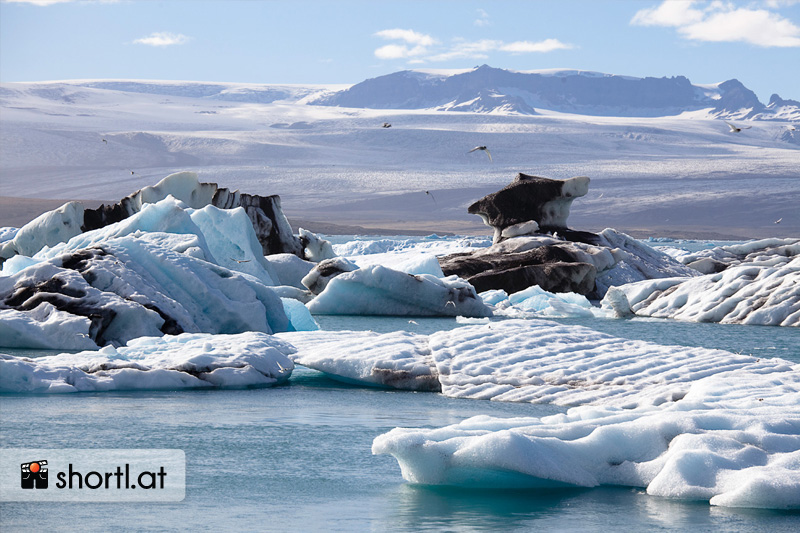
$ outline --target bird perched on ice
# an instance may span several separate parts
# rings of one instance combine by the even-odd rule
[[[738,133],[742,131],[744,129],[749,129],[753,126],[739,127],[738,127],[726,121],[725,122],[730,128],[732,133]]]
[[[384,122],[382,126],[384,128],[390,128],[392,125],[390,123],[386,122]]]
[[[492,161],[492,157],[487,147],[485,146],[477,146],[466,153],[470,153],[475,151],[480,150],[485,152],[489,158],[490,161]]]

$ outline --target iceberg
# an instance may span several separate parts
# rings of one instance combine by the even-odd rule
[[[482,317],[491,316],[491,311],[476,294],[474,288],[469,283],[454,276],[439,278],[429,275],[412,275],[376,265],[341,273],[330,279],[322,292],[307,305],[312,314],[392,315],[397,316],[459,316]]]
[[[259,255],[285,252],[298,254],[302,252],[300,241],[292,235],[290,226],[281,209],[280,198],[276,196],[262,197],[228,190],[213,183],[200,183],[197,174],[190,172],[179,172],[168,176],[155,185],[144,188],[122,199],[119,203],[94,209],[86,209],[78,202],[70,202],[55,210],[45,213],[19,229],[13,238],[0,244],[0,262],[17,254],[31,256],[46,247],[51,247],[60,242],[65,242],[85,231],[96,230],[115,223],[119,223],[143,210],[149,204],[156,204],[168,198],[177,199],[183,207],[202,210],[205,206],[212,206],[224,211],[238,208],[242,210],[262,250]]]
[[[270,386],[288,380],[295,365],[287,357],[295,351],[292,346],[270,335],[249,332],[235,335],[181,334],[176,336],[142,337],[131,341],[124,347],[107,346],[97,351],[86,351],[34,358],[18,357],[0,354],[0,392],[53,393],[123,390],[166,390],[200,388],[245,388]]]
[[[426,337],[407,332],[396,332],[381,334],[370,331],[316,331],[311,333],[301,332],[279,333],[277,337],[292,344],[298,351],[291,356],[295,363],[323,372],[332,378],[346,383],[394,389],[437,392],[441,390],[435,365],[431,356]]]
[[[756,263],[744,263],[728,267],[720,272],[692,278],[672,278],[644,281],[611,288],[601,303],[603,307],[617,316],[635,315],[703,322],[736,323],[755,325],[800,326],[800,255],[789,259],[770,260],[767,267]]]
[[[84,321],[69,319],[74,336],[46,335],[49,349],[86,349],[86,337],[99,346],[110,344],[122,345],[137,337],[187,332],[226,333],[287,331],[292,328],[279,297],[258,279],[152,243],[153,233],[134,233],[123,237],[109,239],[100,244],[77,249],[28,267],[10,276],[0,276],[0,301],[16,312],[14,321],[3,320],[4,328],[15,328],[15,333],[2,336],[2,345],[14,338],[13,346],[42,346],[35,326],[55,317],[68,318],[65,314],[55,315],[38,308],[45,302],[71,317],[85,317]],[[19,313],[28,315],[28,319],[22,321]]]
[[[648,494],[736,507],[800,509],[800,365],[777,359],[758,359],[717,350],[671,346],[621,339],[579,327],[534,320],[497,322],[432,334],[428,340],[444,395],[495,400],[548,402],[560,405],[578,405],[561,414],[538,418],[495,418],[481,415],[447,427],[432,429],[397,428],[374,439],[373,453],[394,455],[407,482],[421,484],[501,488],[591,487],[601,485],[619,485],[646,488]]]

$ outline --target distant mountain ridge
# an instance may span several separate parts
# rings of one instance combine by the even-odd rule
[[[519,72],[483,66],[456,74],[419,71],[402,71],[366,80],[347,89],[309,100],[316,105],[385,109],[429,109],[494,113],[537,114],[536,109],[600,116],[669,116],[688,112],[705,110],[711,118],[777,120],[800,120],[800,106],[797,101],[783,99],[774,94],[767,106],[760,102],[754,92],[735,79],[712,85],[693,85],[687,77],[638,78],[572,70]]]
[[[375,109],[458,111],[482,113],[532,115],[547,111],[599,116],[638,117],[674,116],[689,112],[705,118],[732,120],[752,119],[800,122],[800,102],[772,95],[768,104],[760,102],[755,93],[735,79],[708,85],[694,85],[685,77],[640,78],[568,69],[521,72],[499,69],[484,65],[473,69],[449,71],[406,70],[366,80],[354,85],[332,84],[317,85],[145,80],[69,80],[46,82],[0,83],[0,104],[24,93],[55,102],[75,103],[96,99],[104,94],[111,99],[118,93],[134,93],[225,102],[264,104],[283,103]],[[796,129],[787,135],[795,136]]]

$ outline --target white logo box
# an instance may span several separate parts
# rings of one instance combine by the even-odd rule
[[[3,448],[0,452],[0,501],[15,502],[27,501],[118,502],[181,502],[185,496],[185,455],[183,450],[175,449],[69,449]]]

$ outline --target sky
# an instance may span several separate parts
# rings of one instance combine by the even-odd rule
[[[711,84],[735,78],[754,91],[765,104],[772,93],[800,101],[800,0],[664,0],[253,0],[0,0],[0,82],[78,79],[146,79],[307,84],[350,84],[405,69],[461,69],[483,64],[514,70],[567,68],[641,77],[686,76],[695,84]]]

